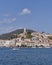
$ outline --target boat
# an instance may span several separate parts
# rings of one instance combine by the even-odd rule
[[[19,50],[19,48],[12,48],[12,50]]]
[[[16,50],[16,48],[11,49],[14,50]]]

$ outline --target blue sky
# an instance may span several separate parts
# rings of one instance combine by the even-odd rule
[[[0,34],[1,34],[5,33],[10,32],[19,28],[27,28],[32,29],[36,31],[41,32],[43,31],[48,33],[52,33],[52,0],[0,0]]]

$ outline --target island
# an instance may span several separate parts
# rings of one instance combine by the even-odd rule
[[[41,32],[34,31],[29,29],[23,28],[25,29],[20,29],[13,31],[12,32],[0,35],[0,47],[11,47],[24,48],[51,48],[52,46],[52,34],[47,33],[43,32],[39,33]]]

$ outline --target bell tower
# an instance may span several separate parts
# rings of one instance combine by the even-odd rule
[[[26,33],[26,28],[24,28],[24,33]]]

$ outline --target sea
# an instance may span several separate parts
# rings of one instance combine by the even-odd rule
[[[0,48],[0,65],[52,65],[52,48],[17,48],[15,49],[11,48]]]

